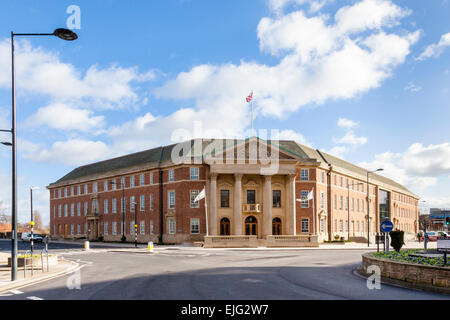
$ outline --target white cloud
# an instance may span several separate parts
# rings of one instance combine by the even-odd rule
[[[435,185],[440,177],[450,174],[450,143],[445,143],[437,145],[432,145],[424,146],[419,143],[415,143],[408,148],[404,153],[392,153],[388,152],[376,155],[374,161],[361,163],[360,165],[367,168],[384,168],[382,174],[404,185],[417,190],[422,190]]]
[[[303,134],[299,133],[289,129],[285,130],[283,130],[279,132],[279,139],[282,140],[292,140],[310,147],[313,147],[313,144],[306,139]]]
[[[422,87],[416,85],[412,82],[409,82],[407,86],[404,88],[406,91],[410,91],[410,92],[414,93],[418,92],[422,90]]]
[[[416,60],[420,61],[425,60],[432,57],[435,58],[439,57],[443,52],[446,47],[450,46],[450,33],[445,33],[447,34],[442,35],[440,41],[436,44],[432,44],[426,47],[425,49]]]
[[[156,97],[194,101],[196,109],[216,111],[226,106],[230,112],[242,114],[245,107],[244,97],[253,89],[257,116],[276,116],[282,118],[306,105],[321,104],[331,99],[349,99],[381,85],[382,81],[391,76],[394,68],[405,61],[406,56],[410,53],[410,46],[417,41],[420,32],[406,33],[399,35],[393,33],[387,34],[381,29],[397,24],[406,11],[388,1],[363,1],[380,10],[373,10],[373,20],[355,18],[350,26],[341,27],[340,23],[344,23],[343,16],[350,17],[361,13],[349,7],[342,11],[339,22],[333,23],[326,16],[320,15],[307,18],[301,10],[275,18],[262,18],[258,26],[258,34],[261,50],[280,57],[280,63],[271,66],[252,62],[241,61],[238,65],[229,63],[220,65],[203,64],[181,73],[155,90]],[[350,38],[347,33],[351,31],[355,37]],[[240,124],[249,124],[239,120]]]
[[[352,120],[345,118],[339,118],[338,121],[338,126],[342,128],[350,129],[358,126],[359,124],[356,122]]]
[[[112,153],[106,144],[101,141],[94,141],[79,139],[71,139],[64,141],[57,141],[52,144],[50,148],[41,148],[34,152],[24,153],[24,158],[32,160],[53,163],[61,163],[72,166],[85,164],[109,158],[111,157]]]
[[[350,150],[347,147],[343,146],[336,146],[331,149],[327,151],[326,152],[332,155],[343,159],[345,154]]]
[[[336,23],[336,27],[339,33],[354,33],[361,32],[368,29],[380,29],[383,27],[391,27],[399,24],[399,19],[403,18],[409,15],[411,12],[410,10],[401,8],[390,1],[382,0],[364,0],[362,1],[350,6],[345,6],[339,9],[335,16]]]
[[[331,2],[334,0],[268,0],[268,5],[271,10],[275,13],[279,15],[283,13],[283,11],[287,6],[292,5],[299,6],[307,4],[309,5],[309,11],[313,13],[319,11],[327,2]]]
[[[95,65],[89,67],[85,73],[77,69],[72,64],[62,62],[58,56],[39,47],[32,47],[28,41],[16,41],[16,85],[19,93],[23,92],[48,95],[53,101],[67,103],[82,102],[97,108],[120,108],[126,106],[138,104],[142,102],[133,84],[135,82],[150,81],[156,76],[152,70],[141,74],[136,67],[124,68],[114,65],[102,70]],[[0,68],[0,88],[10,88],[10,79],[11,75],[10,64],[10,40],[3,40],[0,44]]]
[[[339,139],[336,139],[336,143],[344,144],[348,144],[353,146],[355,147],[357,146],[366,144],[368,140],[366,137],[359,137],[355,136],[354,132],[352,131],[345,133],[345,136]]]
[[[415,143],[409,147],[402,159],[401,163],[405,168],[409,172],[416,175],[425,176],[435,176],[447,174],[450,174],[450,143],[444,143],[436,145],[431,144],[426,146],[420,143]]]
[[[62,103],[55,103],[48,106],[41,108],[33,115],[26,120],[26,125],[31,126],[37,126],[46,125],[55,129],[66,130],[89,131],[93,131],[101,129],[105,124],[104,116],[93,116],[93,111],[84,109],[77,109]]]

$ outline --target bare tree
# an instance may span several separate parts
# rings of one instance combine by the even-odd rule
[[[4,201],[0,201],[0,224],[4,224],[11,223],[11,217],[7,215],[6,214],[6,204],[5,206]]]
[[[35,222],[34,228],[39,229],[43,229],[44,225],[43,224],[41,215],[39,211],[38,210],[34,210],[34,224]]]

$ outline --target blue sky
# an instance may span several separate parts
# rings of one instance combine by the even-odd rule
[[[284,139],[291,139],[329,152],[370,169],[385,168],[384,174],[402,183],[427,201],[426,206],[449,207],[450,145],[448,132],[450,69],[450,4],[448,0],[423,1],[355,0],[280,0],[222,1],[200,0],[144,1],[2,1],[0,15],[0,127],[10,128],[10,63],[9,32],[51,32],[58,27],[66,27],[71,14],[66,11],[71,4],[80,7],[79,40],[67,42],[51,37],[17,38],[17,101],[19,148],[18,170],[19,180],[19,219],[26,222],[29,214],[29,186],[40,186],[35,205],[48,219],[48,193],[44,187],[80,165],[169,143],[183,132],[183,137],[195,136],[194,127],[201,127],[200,136],[246,136],[250,126],[249,108],[244,99],[253,89],[256,129],[278,129]],[[10,149],[0,148],[0,198],[6,211],[10,210]],[[9,140],[8,135],[1,135],[2,141]]]

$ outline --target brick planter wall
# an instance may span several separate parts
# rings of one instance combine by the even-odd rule
[[[414,284],[425,285],[446,288],[450,288],[450,267],[428,266],[424,266],[403,262],[394,261],[373,257],[370,252],[362,255],[362,270],[367,274],[367,268],[372,265],[376,265],[380,268],[382,277],[405,281]]]

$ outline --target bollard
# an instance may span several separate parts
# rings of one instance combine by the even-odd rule
[[[90,246],[89,241],[85,241],[84,251],[85,250],[87,250],[85,251],[90,250]]]
[[[155,252],[154,251],[154,247],[153,242],[148,242],[148,246],[147,250],[151,253]]]

